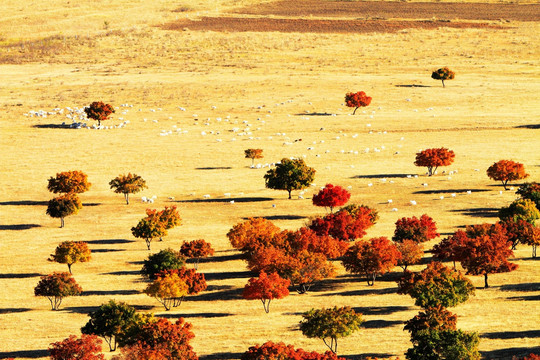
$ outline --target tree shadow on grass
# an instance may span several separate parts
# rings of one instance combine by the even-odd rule
[[[195,168],[195,170],[228,170],[233,168],[231,167],[197,167],[199,168]]]
[[[475,217],[479,217],[498,218],[499,210],[501,209],[497,208],[489,208],[485,207],[483,208],[469,208],[463,209],[449,210],[451,211],[449,212],[460,213],[464,215]]]
[[[414,176],[414,174],[375,174],[373,175],[357,175],[352,177],[352,178],[363,179],[370,179],[389,178],[407,178],[407,176]]]
[[[377,306],[375,307],[353,307],[354,311],[363,315],[389,315],[398,312],[411,310],[412,308],[409,306]]]
[[[15,225],[0,225],[0,230],[15,230],[13,231],[22,230],[27,230],[32,228],[41,227],[41,225],[37,224],[17,224]]]
[[[321,112],[313,112],[309,113],[300,113],[294,114],[297,116],[331,116],[335,115],[333,113]]]
[[[100,306],[81,306],[77,307],[67,307],[61,308],[57,311],[63,312],[67,312],[81,314],[89,314],[98,310]]]
[[[0,359],[11,358],[48,358],[49,355],[49,351],[45,349],[41,349],[39,350],[26,350],[20,351],[4,352],[0,352]]]
[[[518,347],[495,350],[487,351],[480,351],[482,359],[512,359],[513,356],[520,357],[527,356],[532,353],[538,354],[540,351],[540,346],[538,346],[533,348],[529,347],[524,347],[516,348]]]
[[[525,331],[514,331],[494,332],[484,333],[480,335],[481,338],[496,339],[508,339],[531,338],[540,338],[540,330],[527,330]]]
[[[346,291],[327,294],[322,294],[317,296],[329,296],[333,295],[346,296],[354,296],[373,295],[377,295],[392,294],[397,293],[397,287],[395,288],[387,288],[377,289],[373,288],[369,289],[370,288],[356,290]]]
[[[357,276],[351,275],[340,275],[339,277],[333,278],[324,279],[320,281],[315,282],[310,288],[309,292],[313,293],[322,292],[332,291],[340,289],[346,286],[346,284],[357,283],[363,280]]]
[[[208,199],[202,199],[184,200],[180,200],[175,202],[186,203],[228,203],[232,201],[239,203],[262,202],[269,201],[273,201],[274,199],[275,198],[261,197],[250,197],[240,198],[236,197],[238,198],[230,198]]]
[[[366,354],[348,355],[347,354],[347,359],[352,360],[364,360],[368,358],[373,358],[386,359],[397,355],[385,353],[364,353]]]
[[[91,253],[100,253],[115,252],[119,252],[126,251],[126,249],[91,249]]]
[[[34,128],[47,129],[76,129],[76,127],[71,127],[70,125],[66,124],[37,124],[33,125]]]
[[[361,326],[368,329],[374,329],[391,327],[404,324],[404,322],[399,320],[368,320],[370,321],[365,321]]]
[[[81,295],[79,296],[101,296],[108,295],[106,296],[117,295],[131,295],[140,294],[140,291],[134,290],[93,290],[89,291],[83,291]]]
[[[270,216],[263,216],[259,218],[263,218],[267,220],[297,220],[304,219],[308,218],[306,216],[292,215],[274,215]],[[249,218],[243,218],[243,220],[249,220]]]
[[[48,201],[40,201],[24,200],[20,200],[18,201],[14,201],[0,202],[0,206],[46,206],[48,205]]]
[[[508,297],[509,300],[522,301],[540,301],[540,295],[524,295],[522,296],[518,296]]]
[[[121,244],[137,242],[135,240],[119,239],[104,239],[102,240],[94,240],[84,241],[89,244],[104,245]]]
[[[252,277],[258,277],[258,273],[249,271],[244,271],[242,272],[230,272],[208,273],[204,273],[206,281],[220,280],[235,279],[240,279],[244,278],[248,279]]]
[[[540,124],[526,124],[528,125],[523,125],[515,126],[515,128],[519,128],[532,129],[540,129]]]
[[[30,311],[33,309],[27,308],[0,308],[0,314],[7,314],[18,313]]]
[[[463,193],[467,193],[469,190],[471,193],[482,192],[487,192],[491,190],[481,189],[446,189],[444,190],[426,190],[416,191],[412,193],[415,194],[440,194]]]
[[[395,86],[395,87],[412,88],[417,88],[415,87],[424,88],[429,88],[434,86],[423,85],[413,84],[398,84],[393,86]]]
[[[141,275],[140,270],[131,270],[129,271],[119,271],[104,273],[101,274],[105,275]]]
[[[43,276],[43,274],[37,273],[6,273],[4,274],[0,274],[0,279],[19,279],[28,278],[39,277]]]
[[[178,319],[179,317],[188,318],[219,318],[224,317],[233,316],[233,314],[227,313],[198,313],[188,314],[182,313],[184,314],[159,314],[154,316],[159,317],[160,317],[172,319]]]
[[[235,288],[235,289],[213,292],[208,292],[204,293],[194,296],[189,296],[188,301],[214,301],[219,300],[223,301],[234,300],[238,300],[243,299],[242,294],[244,288]]]
[[[540,291],[540,283],[521,283],[519,284],[512,284],[502,285],[498,288],[502,291],[518,291],[525,292]]]
[[[240,359],[243,353],[223,352],[219,353],[216,353],[207,355],[199,356],[199,360],[229,360]]]
[[[245,254],[240,253],[237,254],[213,256],[199,259],[199,263],[205,263],[224,262],[228,261],[241,260],[246,258]],[[190,264],[198,262],[196,261],[198,260],[192,258],[186,260],[186,262]]]

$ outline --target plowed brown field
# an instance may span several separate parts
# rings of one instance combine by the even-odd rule
[[[309,16],[334,17],[374,17],[416,19],[429,19],[435,17],[439,19],[487,20],[506,19],[516,21],[540,21],[540,4],[499,4],[477,3],[441,3],[368,1],[327,1],[313,0],[291,1],[282,1],[266,3],[237,10],[236,13],[256,15],[269,15],[302,17]]]

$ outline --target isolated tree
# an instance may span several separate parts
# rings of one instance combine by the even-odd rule
[[[81,262],[88,262],[91,258],[91,251],[88,247],[88,244],[85,242],[80,242],[64,241],[55,249],[55,253],[50,255],[51,257],[47,260],[69,265],[68,268],[70,275],[72,272],[71,267],[74,263]]]
[[[137,238],[141,238],[145,239],[148,250],[150,250],[151,241],[157,238],[165,236],[167,232],[165,225],[159,218],[160,217],[147,217],[140,220],[136,226],[131,228],[132,234]]]
[[[310,186],[314,179],[315,173],[315,169],[307,166],[303,159],[296,159],[292,160],[284,157],[276,166],[275,168],[269,170],[264,176],[266,188],[281,190],[286,190],[289,195],[288,199],[291,199],[291,190],[300,190]]]
[[[68,272],[54,272],[54,273],[41,277],[37,285],[34,289],[35,296],[42,296],[47,297],[51,304],[51,310],[58,310],[64,297],[80,295],[82,292],[82,288],[78,285],[73,277]]]
[[[141,272],[141,274],[151,280],[155,280],[159,272],[166,270],[171,270],[180,269],[185,265],[185,260],[181,253],[169,248],[167,249],[161,250],[157,253],[149,255],[148,258],[143,261],[143,266]]]
[[[134,174],[128,173],[127,175],[123,174],[118,176],[109,182],[110,188],[114,190],[115,193],[121,193],[125,196],[126,204],[129,204],[129,194],[133,194],[137,193],[141,191],[145,188],[147,188],[146,182],[141,176]]]
[[[375,224],[373,220],[374,218],[371,212],[361,211],[350,213],[349,211],[341,209],[339,212],[328,214],[322,218],[314,218],[309,225],[309,228],[316,232],[320,236],[330,236],[336,239],[347,241],[351,241],[362,238],[366,234],[366,230]]]
[[[412,240],[405,240],[396,243],[396,248],[401,253],[401,257],[398,261],[397,265],[403,268],[404,272],[408,266],[420,263],[423,257],[424,253],[422,244]]]
[[[111,114],[115,112],[114,108],[110,104],[106,104],[100,101],[96,102],[92,102],[87,108],[86,106],[84,110],[88,118],[98,121],[98,126],[100,126],[102,121],[108,119]]]
[[[303,314],[303,319],[300,323],[300,329],[304,335],[310,338],[320,338],[330,349],[333,353],[337,353],[337,339],[351,335],[354,332],[359,330],[359,327],[363,322],[361,314],[356,314],[354,310],[349,307],[332,307],[334,308],[313,309]]]
[[[103,304],[95,311],[90,313],[88,322],[80,329],[83,334],[97,335],[104,338],[109,347],[110,351],[116,350],[117,344],[122,337],[126,335],[131,328],[138,325],[141,321],[141,316],[137,314],[135,308],[123,302],[117,302],[112,300]]]
[[[281,232],[281,229],[268,220],[263,218],[249,218],[249,219],[232,227],[227,234],[227,236],[233,248],[237,249],[243,252],[248,253],[252,252],[263,244],[271,244],[274,237]]]
[[[61,224],[60,228],[64,228],[64,218],[73,214],[77,214],[80,209],[82,209],[82,204],[78,196],[74,193],[68,193],[61,196],[51,199],[48,203],[46,214],[54,218],[61,218]]]
[[[365,107],[369,105],[371,103],[372,97],[367,96],[365,92],[363,91],[358,91],[360,92],[353,93],[351,92],[346,94],[345,98],[346,106],[349,107],[354,107],[353,115],[355,114],[356,110],[360,107]]]
[[[261,272],[258,278],[250,278],[243,291],[242,296],[248,300],[260,300],[266,313],[270,312],[269,311],[270,302],[274,299],[280,299],[289,295],[288,287],[290,286],[290,281],[282,278],[276,273],[268,275],[265,272]]]
[[[211,244],[207,242],[203,239],[194,240],[189,242],[184,241],[180,249],[180,253],[187,258],[195,259],[194,268],[197,269],[198,267],[199,260],[204,257],[208,257],[214,255],[214,250],[211,245]]]
[[[58,173],[57,172],[56,177],[49,178],[47,187],[50,192],[57,193],[81,193],[85,192],[90,188],[91,184],[87,179],[87,175],[81,171],[75,171],[69,171]]]
[[[400,253],[396,247],[390,240],[385,237],[373,238],[367,241],[361,241],[352,246],[342,258],[342,263],[346,270],[352,273],[365,275],[368,285],[373,285],[377,275],[382,275],[392,270],[397,264],[401,257]]]
[[[419,218],[414,217],[408,218],[404,217],[397,220],[394,235],[391,239],[396,242],[401,242],[405,240],[412,240],[419,243],[427,242],[439,236],[436,225],[432,218],[425,214],[424,214]]]
[[[528,199],[518,199],[513,202],[507,207],[501,208],[499,212],[499,217],[502,220],[510,220],[514,221],[523,220],[533,224],[540,218],[540,212],[533,201]]]
[[[144,289],[144,293],[157,299],[164,306],[166,311],[169,311],[174,304],[175,299],[184,297],[188,292],[188,285],[179,277],[177,273],[169,272],[160,276],[159,276],[150,284]]]
[[[530,183],[525,183],[520,186],[516,192],[516,194],[520,196],[523,199],[528,199],[533,201],[538,209],[540,209],[540,184],[536,182],[532,182]]]
[[[448,166],[454,162],[455,154],[452,150],[448,150],[447,148],[430,148],[417,153],[414,165],[421,167],[427,167],[429,176],[432,176],[436,171],[439,166]]]
[[[76,335],[71,335],[62,341],[51,343],[49,347],[50,359],[53,360],[104,360],[105,358],[101,352],[102,350],[101,341],[96,335],[87,335],[83,334],[80,339]]]
[[[261,149],[250,149],[252,148],[244,150],[245,156],[245,158],[249,158],[252,159],[252,167],[254,164],[254,160],[257,159],[263,158],[262,152],[264,151]]]
[[[335,186],[331,184],[326,184],[326,186],[322,189],[315,195],[313,197],[312,201],[315,206],[319,206],[327,208],[330,208],[330,212],[333,212],[333,208],[337,206],[342,206],[346,204],[350,198],[351,194],[345,189],[339,186]]]
[[[505,190],[507,190],[507,185],[509,181],[521,180],[526,178],[530,175],[525,172],[524,165],[520,163],[509,160],[501,160],[496,162],[487,169],[487,176],[493,180],[497,181],[501,181]]]
[[[413,273],[409,271],[405,271],[404,275],[398,280],[398,294],[409,294],[415,300],[415,304],[424,308],[441,306],[446,307],[452,307],[464,302],[474,293],[475,289],[471,281],[457,271],[449,268],[438,262],[431,262],[428,267],[419,273]]]
[[[432,72],[432,73],[431,77],[436,80],[441,80],[442,82],[443,87],[445,87],[444,81],[447,80],[451,80],[455,78],[455,72],[454,72],[447,67],[444,67]]]

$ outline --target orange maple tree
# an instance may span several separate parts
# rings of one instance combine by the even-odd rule
[[[261,272],[258,278],[250,278],[243,291],[242,296],[248,300],[261,300],[264,309],[266,313],[269,313],[270,300],[283,298],[289,295],[288,287],[290,286],[290,280],[281,278],[276,272],[268,275],[264,272]]]
[[[509,160],[501,160],[496,162],[487,169],[487,176],[492,179],[497,181],[501,181],[505,190],[507,190],[507,185],[509,181],[521,180],[526,178],[530,175],[526,172],[523,164]]]
[[[360,91],[355,93],[350,92],[346,94],[345,98],[345,102],[347,107],[354,107],[353,115],[355,114],[356,110],[360,107],[365,107],[369,105],[371,103],[372,97],[367,96],[365,92],[364,91]]]
[[[101,121],[108,119],[111,114],[115,112],[114,108],[110,104],[106,104],[101,101],[96,102],[92,102],[87,108],[86,106],[84,110],[86,114],[89,119],[98,120],[98,126],[101,126]]]
[[[396,242],[401,242],[405,240],[412,240],[419,243],[426,242],[439,236],[436,225],[432,218],[425,214],[424,214],[419,218],[414,217],[408,218],[404,217],[397,220],[395,224],[396,226],[392,240]]]
[[[415,161],[414,165],[421,167],[428,167],[428,175],[431,176],[434,174],[439,166],[448,166],[454,162],[455,154],[453,151],[446,148],[432,148],[417,152]]]

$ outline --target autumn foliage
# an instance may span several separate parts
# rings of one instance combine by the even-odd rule
[[[271,300],[284,298],[290,294],[288,288],[290,285],[290,281],[286,279],[282,279],[277,273],[273,273],[268,276],[265,272],[261,272],[258,278],[250,278],[243,291],[242,296],[248,300],[261,300],[266,313],[268,313]]]
[[[526,183],[521,185],[516,192],[516,194],[520,196],[523,199],[528,199],[533,201],[538,209],[540,210],[540,184],[536,182],[532,182],[530,183]]]
[[[412,334],[422,331],[429,330],[427,331],[440,330],[456,330],[457,316],[449,311],[443,305],[439,305],[426,308],[410,320],[406,321],[404,329],[408,331]]]
[[[408,266],[418,264],[421,260],[423,258],[424,252],[422,244],[412,240],[404,240],[396,243],[396,248],[401,253],[401,257],[398,261],[397,265],[403,268],[403,270],[406,270]]]
[[[60,263],[67,264],[69,272],[72,274],[71,267],[74,263],[81,262],[88,262],[91,258],[91,251],[88,247],[88,243],[77,241],[78,242],[66,241],[59,244],[55,250],[55,253],[50,255],[51,256],[48,260]]]
[[[141,176],[134,174],[129,173],[126,175],[123,174],[118,176],[109,182],[110,189],[114,189],[114,192],[123,194],[127,204],[129,204],[129,194],[137,193],[141,191],[145,188],[147,188],[146,182]]]
[[[447,148],[430,148],[417,153],[414,165],[421,167],[428,167],[428,175],[431,176],[434,174],[439,166],[448,166],[454,162],[455,154],[452,150],[448,150]]]
[[[101,345],[102,341],[95,335],[87,335],[83,334],[80,339],[76,335],[71,335],[62,341],[51,343],[49,347],[50,359],[55,360],[104,360],[105,356],[101,353],[102,349]]]
[[[392,240],[396,242],[401,242],[405,240],[412,240],[418,243],[426,242],[439,236],[436,225],[432,218],[425,214],[424,214],[419,218],[414,217],[408,218],[404,217],[398,220],[395,225],[396,225],[395,231]]]
[[[392,270],[397,264],[402,255],[393,243],[387,237],[380,237],[378,238],[373,238],[367,241],[361,241],[352,246],[342,258],[342,263],[346,270],[353,273],[365,275],[368,285],[373,285],[377,275],[381,275]]]
[[[82,293],[82,289],[76,282],[69,272],[55,272],[53,273],[42,277],[34,289],[35,296],[42,296],[47,297],[51,304],[51,310],[58,310],[64,297],[80,295]]]
[[[100,121],[107,120],[110,115],[115,112],[114,108],[110,104],[106,104],[100,101],[97,102],[92,102],[87,108],[86,106],[84,110],[86,114],[89,119],[98,120],[98,126],[102,125]]]
[[[200,258],[212,256],[214,254],[214,250],[211,245],[211,244],[202,239],[197,239],[199,240],[195,240],[188,242],[184,242],[181,246],[180,250],[180,254],[181,254],[187,258],[191,258],[196,260],[194,264],[196,270]]]
[[[292,190],[300,190],[306,188],[313,182],[316,170],[306,165],[303,159],[293,159],[283,158],[276,166],[275,168],[271,169],[264,175],[265,185],[267,188],[279,190],[286,190],[289,195],[288,199],[291,199],[291,194]]]
[[[245,156],[245,158],[249,158],[252,159],[252,167],[254,164],[254,160],[257,159],[263,158],[262,152],[264,151],[261,149],[250,149],[252,148],[244,150]]]
[[[82,203],[78,196],[74,193],[68,193],[61,196],[51,199],[48,203],[46,214],[54,218],[61,218],[61,228],[63,228],[65,223],[64,218],[71,215],[77,214],[80,209],[82,209]]]
[[[315,231],[318,236],[329,236],[344,241],[351,241],[362,238],[366,234],[366,230],[370,227],[374,225],[378,217],[377,213],[373,210],[366,206],[354,206],[356,207],[347,206],[335,213],[331,213],[321,218],[316,218],[311,221],[309,228]]]
[[[354,107],[353,115],[355,114],[356,110],[360,107],[365,107],[371,104],[372,97],[367,96],[365,92],[363,91],[358,91],[360,92],[353,93],[351,92],[346,94],[345,98],[345,102],[347,107]]]
[[[487,169],[487,176],[493,180],[497,181],[501,181],[505,190],[507,190],[507,185],[509,181],[521,180],[526,178],[530,175],[525,172],[524,165],[520,163],[509,160],[501,160],[496,162]]]
[[[443,67],[435,71],[433,71],[431,77],[436,80],[441,80],[442,82],[443,87],[445,87],[444,81],[447,80],[451,80],[455,78],[455,72],[451,70],[447,67]]]
[[[499,217],[503,220],[514,221],[523,220],[528,222],[534,224],[536,220],[540,218],[540,212],[533,201],[528,199],[518,199],[513,202],[507,207],[501,208],[499,212]]]
[[[173,274],[178,276],[180,280],[184,282],[187,286],[187,291],[183,296],[172,298],[173,302],[172,303],[173,307],[179,306],[186,295],[195,295],[207,289],[207,285],[205,277],[203,273],[199,273],[194,269],[190,269],[183,267],[182,268],[170,270],[164,270],[157,274],[157,278],[161,277],[165,277]]]
[[[75,171],[69,171],[58,173],[57,172],[56,177],[49,178],[47,187],[50,192],[57,193],[81,193],[85,192],[90,188],[91,184],[87,179],[87,175],[81,171]]]
[[[332,212],[334,207],[341,206],[345,205],[349,200],[351,195],[347,190],[339,186],[335,186],[331,184],[326,184],[326,186],[322,189],[315,195],[313,197],[312,201],[315,206],[319,206],[327,208]]]
[[[295,349],[293,345],[287,345],[282,342],[276,343],[270,341],[260,345],[256,345],[251,347],[241,356],[241,360],[345,360],[345,358],[339,358],[335,353],[328,351],[322,354],[315,352],[309,352],[302,349],[301,348]]]
[[[168,273],[161,274],[150,284],[144,289],[144,293],[157,299],[161,303],[162,303],[166,311],[169,311],[174,304],[175,299],[182,299],[188,292],[188,284],[179,277],[177,273],[171,272],[166,272]]]

